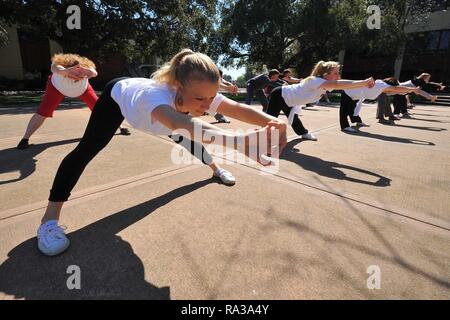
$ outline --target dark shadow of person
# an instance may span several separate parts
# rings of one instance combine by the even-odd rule
[[[437,123],[450,123],[448,122],[437,120],[430,119],[418,118],[409,116],[409,117],[405,118],[408,119],[422,121]]]
[[[441,132],[442,131],[446,131],[448,130],[444,128],[434,127],[421,127],[417,126],[405,125],[396,123],[394,124],[385,124],[389,126],[393,126],[403,128],[408,128],[420,130],[429,131]]]
[[[51,142],[40,144],[33,144],[28,148],[24,150],[18,150],[17,147],[0,150],[0,174],[11,172],[19,171],[20,173],[19,177],[7,180],[0,180],[0,185],[17,182],[24,179],[33,174],[36,169],[36,164],[37,160],[35,158],[37,155],[49,148],[67,144],[80,142],[81,138],[75,138],[66,140]]]
[[[365,184],[380,187],[385,187],[390,185],[391,179],[372,172],[367,170],[333,162],[323,160],[319,158],[300,153],[298,149],[293,147],[302,141],[300,139],[296,139],[291,141],[287,144],[280,157],[281,158],[296,163],[305,170],[314,172],[322,176],[340,180],[345,180],[357,183]],[[355,178],[348,176],[338,168],[359,172],[379,179],[375,182],[373,182]]]
[[[402,138],[393,136],[388,136],[361,131],[357,130],[359,131],[356,133],[350,133],[344,132],[342,133],[353,135],[357,137],[362,137],[376,139],[391,142],[405,143],[412,144],[428,146],[435,146],[435,144],[431,142],[415,139]]]
[[[410,114],[415,116],[417,115],[424,116],[437,117],[441,118],[442,117],[450,117],[450,116],[442,115],[430,114],[426,114],[413,112],[413,113]]]
[[[32,299],[140,299],[163,300],[170,299],[170,287],[159,288],[146,281],[152,270],[146,270],[141,260],[134,252],[130,244],[117,235],[121,231],[156,211],[157,209],[174,200],[209,184],[213,182],[212,178],[178,188],[156,198],[114,214],[67,235],[72,244],[65,253],[55,257],[47,257],[38,252],[36,237],[27,240],[18,245],[8,253],[8,258],[0,267],[0,292],[19,298]],[[74,272],[68,272],[68,266],[78,266],[80,271],[80,289],[68,290],[67,282],[73,283]],[[147,239],[151,243],[151,233]]]

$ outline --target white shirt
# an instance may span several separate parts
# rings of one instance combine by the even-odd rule
[[[407,80],[409,81],[401,82],[400,81],[400,86],[403,86],[415,88],[416,87],[412,82],[411,80]]]
[[[55,88],[65,96],[70,97],[80,97],[86,90],[88,86],[88,78],[86,77],[78,81],[77,81],[66,76],[64,76],[53,73],[51,78],[51,82]]]
[[[374,100],[381,94],[385,88],[390,87],[390,85],[381,80],[376,80],[374,87],[370,88],[366,87],[354,89],[347,89],[343,91],[354,100],[359,100],[355,108],[354,116],[358,116],[361,110],[363,101],[366,99]]]
[[[322,78],[318,77],[312,77],[313,78],[309,79],[308,78],[297,84],[282,86],[282,96],[286,103],[289,107],[295,106],[304,105],[318,101],[321,97],[328,90],[319,88],[326,80]]]
[[[292,108],[288,117],[288,122],[292,125],[294,118],[295,114],[300,114],[302,106],[311,103],[318,101],[321,97],[328,90],[319,88],[326,80],[322,78],[318,77],[313,77],[309,79],[308,78],[297,84],[282,86],[282,96],[287,105]]]
[[[166,105],[176,110],[175,103],[176,90],[167,85],[159,83],[151,79],[145,78],[129,78],[118,82],[114,85],[111,92],[111,96],[115,102],[119,105],[123,116],[132,127],[145,132],[157,135],[169,135],[173,132],[161,123],[152,119],[152,113],[154,109],[162,105]],[[207,112],[211,114],[215,114],[218,107],[225,98],[222,94],[217,94],[210,106]]]

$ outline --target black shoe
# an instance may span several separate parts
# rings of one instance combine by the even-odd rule
[[[392,120],[387,120],[383,118],[380,118],[378,122],[381,124],[394,124],[394,121]]]
[[[28,139],[22,139],[17,146],[17,149],[22,150],[26,149],[30,146],[28,141],[30,140]]]
[[[123,135],[127,136],[131,135],[131,132],[126,128],[120,128],[120,132],[122,136]]]
[[[224,116],[220,114],[217,114],[214,116],[216,120],[220,123],[230,123],[230,121]]]

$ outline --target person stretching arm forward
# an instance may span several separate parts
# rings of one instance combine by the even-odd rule
[[[90,59],[76,54],[55,54],[52,58],[52,63],[51,68],[52,74],[48,78],[45,92],[41,103],[37,111],[30,120],[27,126],[25,134],[17,146],[20,151],[29,147],[29,139],[42,125],[46,119],[53,116],[54,111],[62,101],[65,96],[74,98],[78,97],[92,110],[98,98],[94,90],[88,80],[97,76],[96,66]],[[122,135],[130,135],[129,129],[120,127],[120,130]]]
[[[66,250],[70,242],[58,222],[64,202],[68,200],[71,192],[88,163],[107,145],[124,118],[135,128],[151,134],[167,136],[174,131],[178,131],[200,143],[212,143],[228,147],[227,142],[233,142],[232,147],[261,164],[268,165],[264,158],[264,154],[277,156],[286,144],[286,125],[277,119],[243,104],[237,103],[217,93],[220,79],[218,68],[208,56],[185,49],[173,57],[170,62],[158,70],[151,79],[141,78],[121,78],[112,80],[107,84],[92,113],[84,135],[75,149],[65,157],[59,167],[50,192],[49,201],[37,233],[39,251],[47,255],[56,255]],[[227,131],[196,118],[203,115],[206,111],[213,112],[217,111],[227,116],[261,127],[243,135]],[[273,153],[271,145],[276,145]],[[275,129],[279,134],[276,140]],[[271,148],[266,152],[267,145]]]
[[[281,110],[288,116],[289,124],[291,124],[296,134],[300,135],[303,139],[317,141],[316,137],[309,133],[300,120],[297,114],[301,111],[300,106],[318,101],[325,92],[337,89],[345,89],[369,87],[373,86],[374,80],[370,78],[361,81],[343,80],[340,79],[339,64],[333,61],[321,61],[316,64],[309,77],[297,84],[284,86],[276,88],[272,91],[267,112],[269,114],[277,118]]]

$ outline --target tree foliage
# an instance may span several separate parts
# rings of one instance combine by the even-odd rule
[[[221,34],[223,50],[226,57],[224,64],[231,64],[237,60],[240,65],[283,68],[288,67],[303,69],[322,59],[337,59],[340,49],[366,55],[395,55],[399,46],[407,42],[409,36],[405,31],[405,26],[419,23],[433,10],[440,1],[436,0],[309,0],[292,1],[286,0],[275,1],[265,0],[233,0],[222,4],[221,13],[223,18],[219,33]],[[367,12],[368,5],[378,5],[381,10],[381,28],[372,30],[367,27],[367,20],[371,14]]]
[[[213,31],[213,24],[215,16],[216,1],[204,0],[91,0],[84,1],[76,0],[27,0],[21,1],[3,0],[2,9],[0,16],[9,24],[14,24],[26,32],[54,40],[61,44],[65,50],[82,54],[95,51],[99,58],[114,53],[119,53],[131,60],[145,56],[155,54],[164,59],[168,58],[182,48],[187,47],[205,52],[210,52],[214,55],[215,48],[209,40]],[[77,5],[81,10],[81,30],[68,30],[66,22],[69,16],[66,12],[69,5]]]

